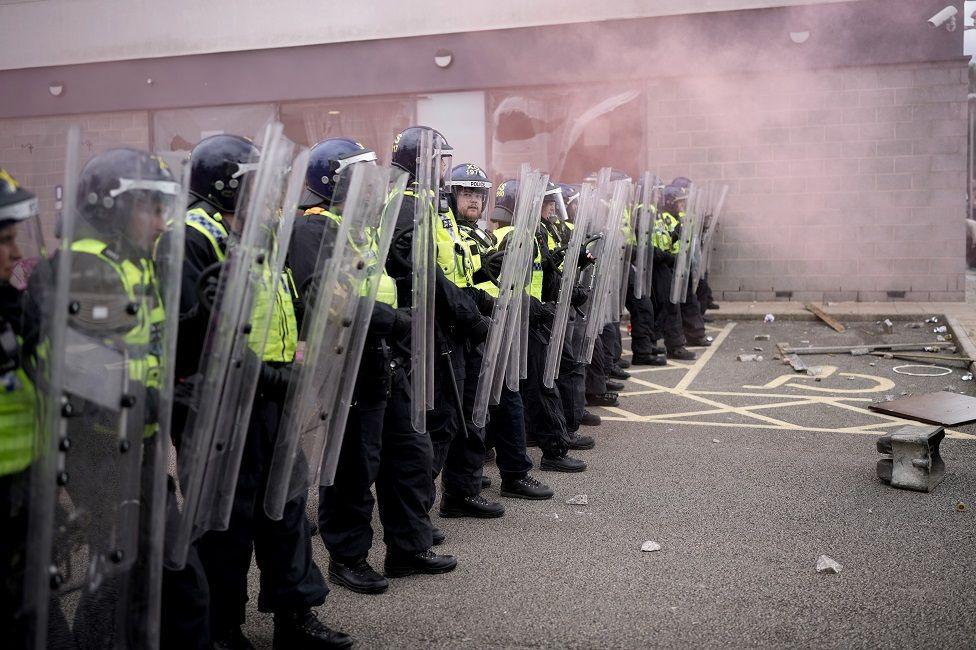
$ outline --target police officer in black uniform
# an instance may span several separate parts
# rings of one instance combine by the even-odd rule
[[[312,608],[323,604],[329,589],[312,558],[310,526],[305,513],[307,498],[304,494],[286,503],[282,520],[273,521],[264,514],[263,495],[294,353],[272,360],[267,357],[272,342],[269,336],[245,444],[228,530],[207,532],[195,543],[209,586],[210,623],[215,648],[248,648],[252,646],[242,633],[251,555],[255,553],[261,573],[259,610],[274,613],[274,643],[276,648],[342,648],[352,645],[352,638],[321,623]],[[181,324],[176,373],[185,379],[195,373],[210,314],[198,298],[198,283],[206,270],[221,262],[240,224],[235,223],[236,205],[246,166],[260,155],[252,142],[234,135],[215,135],[201,141],[191,152],[190,204],[185,232],[185,255],[181,297]],[[279,294],[275,298],[285,319],[280,328],[272,325],[272,337],[280,335],[282,350],[294,349],[298,331],[290,331],[288,314],[295,306]]]

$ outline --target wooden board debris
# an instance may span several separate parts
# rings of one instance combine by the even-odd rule
[[[915,395],[887,402],[881,402],[869,405],[870,410],[897,417],[943,426],[958,426],[976,421],[976,398],[947,391],[934,393]]]
[[[819,308],[811,303],[805,304],[805,309],[809,311],[815,315],[826,324],[836,331],[842,333],[846,331],[846,327]]]
[[[921,351],[927,348],[954,349],[956,345],[945,342],[927,342],[929,343],[897,344],[878,344],[843,346],[801,347],[785,347],[780,350],[784,355],[795,354],[849,354],[853,351],[865,351],[869,352],[878,351]]]

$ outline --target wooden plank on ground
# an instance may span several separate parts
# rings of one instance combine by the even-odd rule
[[[947,391],[911,396],[887,402],[881,402],[869,405],[870,410],[898,417],[915,420],[926,423],[947,426],[958,426],[976,421],[976,398]]]
[[[943,349],[954,348],[954,344],[946,342],[930,342],[928,343],[896,344],[867,344],[847,346],[798,347],[788,347],[781,350],[785,354],[848,354],[855,350],[862,351],[866,354],[873,351],[905,351],[916,350],[920,351],[927,347]]]
[[[846,327],[842,324],[811,303],[805,304],[805,309],[816,315],[821,320],[837,332],[841,333],[845,331]]]

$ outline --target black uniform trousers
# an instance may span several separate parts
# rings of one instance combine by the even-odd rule
[[[681,306],[671,302],[670,297],[673,274],[671,267],[666,264],[655,261],[652,284],[653,288],[652,296],[657,323],[657,331],[663,335],[666,348],[670,350],[684,346],[686,342],[682,320],[682,313]]]
[[[431,446],[427,434],[415,432],[411,426],[408,382],[405,371],[398,366],[391,377],[389,393],[372,391],[372,398],[367,399],[363,392],[350,409],[333,486],[320,487],[318,517],[321,536],[332,559],[349,565],[367,556],[373,542],[372,515],[375,502],[370,488],[375,484],[385,542],[392,552],[411,554],[421,552],[431,547],[431,526],[427,510],[428,486],[430,482]]]
[[[705,337],[705,324],[703,318],[703,312],[695,292],[691,287],[691,280],[689,280],[689,284],[686,295],[686,300],[681,306],[682,326],[686,339],[700,339]]]
[[[471,421],[477,378],[481,365],[482,354],[478,346],[469,346],[467,341],[455,336],[451,343],[451,356],[441,354],[437,360],[438,368],[435,377],[435,408],[428,413],[428,427],[433,448],[433,475],[435,480],[439,475],[445,491],[460,498],[480,494],[485,451],[483,429],[475,427]],[[430,508],[434,505],[436,498],[436,481],[432,481],[430,495]],[[464,405],[462,412],[458,410],[458,395]],[[471,381],[467,381],[467,376],[471,376]]]
[[[527,452],[525,430],[524,409],[520,392],[510,390],[505,385],[501,392],[499,404],[489,406],[488,419],[486,426],[486,439],[496,448],[496,463],[502,480],[516,481],[526,476],[533,467],[533,463]]]
[[[577,360],[581,349],[585,332],[584,321],[571,315],[567,327],[558,374],[556,380],[563,406],[564,416],[568,432],[574,432],[579,429],[585,410],[585,378],[586,370],[585,365]]]
[[[585,378],[585,393],[591,395],[596,395],[606,393],[607,389],[606,383],[610,369],[607,365],[608,356],[601,336],[598,335],[595,339],[590,363],[586,365]]]
[[[622,354],[622,339],[620,331],[620,322],[615,322],[606,324],[600,333],[600,337],[603,341],[605,354],[605,361],[607,372],[611,371],[620,359]]]
[[[654,355],[653,348],[656,344],[657,338],[654,328],[654,307],[651,297],[645,294],[639,300],[634,294],[634,283],[630,282],[628,286],[625,305],[630,315],[631,329],[631,349],[635,357],[645,357]]]
[[[543,456],[549,458],[558,458],[564,456],[568,449],[568,432],[558,386],[550,388],[545,387],[543,382],[547,345],[546,335],[530,324],[528,340],[528,351],[527,376],[520,384],[525,416],[526,430],[538,443],[543,452]]]
[[[700,311],[703,317],[709,305],[713,303],[714,297],[708,281],[708,274],[706,273],[704,277],[701,278],[696,292],[696,296],[700,307]]]
[[[208,531],[197,541],[197,549],[209,583],[211,628],[213,633],[244,624],[247,598],[247,578],[253,552],[260,570],[259,610],[263,612],[287,611],[322,605],[329,590],[312,557],[310,527],[306,514],[307,492],[285,503],[282,520],[276,521],[268,518],[264,511],[264,491],[280,417],[280,404],[259,394],[254,402],[228,530]]]

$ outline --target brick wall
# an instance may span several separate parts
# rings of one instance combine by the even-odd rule
[[[113,147],[124,146],[147,149],[149,145],[149,124],[147,111],[133,112],[103,113],[64,117],[27,118],[21,119],[0,119],[0,162],[15,178],[39,197],[44,231],[49,244],[53,244],[53,233],[56,213],[55,188],[64,182],[66,148],[66,139],[69,125],[76,124],[81,128],[81,163],[94,155]]]
[[[879,300],[902,299],[924,301],[964,300],[968,70],[964,61],[819,70],[787,74],[760,74],[652,82],[648,97],[648,164],[666,179],[682,174],[697,180],[720,179],[729,184],[732,193],[718,234],[710,277],[713,289],[725,300]]]

